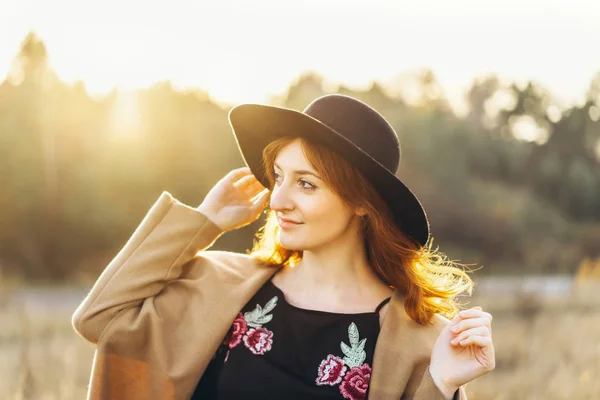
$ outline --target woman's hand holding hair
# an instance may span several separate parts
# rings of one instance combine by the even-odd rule
[[[488,372],[495,368],[495,353],[491,333],[492,315],[483,311],[480,306],[461,311],[442,331],[433,346],[429,371],[434,381],[440,390],[450,398],[459,387]]]
[[[270,198],[270,191],[263,186],[256,178],[247,167],[242,167],[231,171],[220,180],[217,183],[208,193],[202,203],[197,209],[207,217],[224,232],[242,227],[251,223],[258,219],[258,218],[268,203]]]

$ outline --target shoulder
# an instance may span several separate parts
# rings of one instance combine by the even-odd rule
[[[393,338],[392,345],[401,344],[406,347],[406,343],[410,343],[410,351],[416,359],[425,359],[429,357],[437,339],[445,327],[450,323],[449,319],[440,314],[434,314],[428,324],[420,324],[410,318],[404,307],[404,297],[396,291],[393,296],[383,324]]]
[[[429,324],[423,325],[415,323],[416,328],[414,332],[415,334],[414,341],[419,344],[415,346],[420,350],[417,355],[416,360],[422,362],[429,362],[434,345],[444,329],[450,322],[450,320],[444,316],[436,313],[432,317]]]
[[[420,324],[411,318],[406,311],[405,304],[405,297],[397,288],[393,293],[390,303],[391,308],[393,308],[397,320],[405,325],[412,331],[417,331],[426,334],[439,334],[450,322],[450,320],[441,314],[437,313],[433,314],[429,322],[425,324]]]
[[[424,324],[424,325],[414,322],[415,330],[421,332],[424,339],[430,342],[434,342],[443,330],[450,322],[450,320],[444,316],[436,312],[431,318],[428,324]]]
[[[439,333],[451,322],[449,319],[444,316],[440,314],[436,313],[437,314],[434,314],[431,320],[431,326],[433,330],[438,332]]]

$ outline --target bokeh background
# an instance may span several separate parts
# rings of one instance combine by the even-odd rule
[[[497,369],[466,386],[471,399],[600,399],[600,51],[600,3],[591,0],[501,1],[452,0],[448,1],[210,1],[172,0],[168,2],[43,0],[3,0],[0,4],[0,329],[0,399],[81,399],[85,396],[94,348],[71,330],[70,316],[107,263],[115,255],[164,189],[189,205],[198,206],[206,193],[227,171],[243,165],[227,120],[228,109],[241,102],[269,103],[301,110],[313,99],[328,92],[355,95],[380,111],[397,130],[403,146],[399,175],[419,197],[429,214],[435,246],[455,260],[473,267],[474,296],[462,300],[465,306],[481,305],[494,315],[493,335],[497,353]],[[213,248],[246,252],[261,221],[221,237]]]

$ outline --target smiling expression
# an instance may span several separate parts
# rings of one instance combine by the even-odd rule
[[[277,215],[280,228],[279,233],[279,240],[282,246],[291,250],[309,250],[314,249],[341,238],[350,232],[353,219],[356,215],[352,210],[336,193],[332,191],[311,166],[305,157],[300,139],[296,139],[281,149],[277,155],[273,166],[274,186],[272,190],[270,207]]]

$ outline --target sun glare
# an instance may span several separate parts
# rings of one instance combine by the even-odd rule
[[[141,118],[139,105],[137,95],[134,91],[122,88],[117,88],[117,99],[114,104],[111,113],[110,122],[111,120],[111,128],[110,130],[114,137],[121,139],[129,139],[138,135],[141,129]]]
[[[512,133],[518,139],[529,142],[535,142],[542,145],[548,138],[548,134],[547,130],[543,128],[530,116],[526,115],[512,118],[510,122]]]

